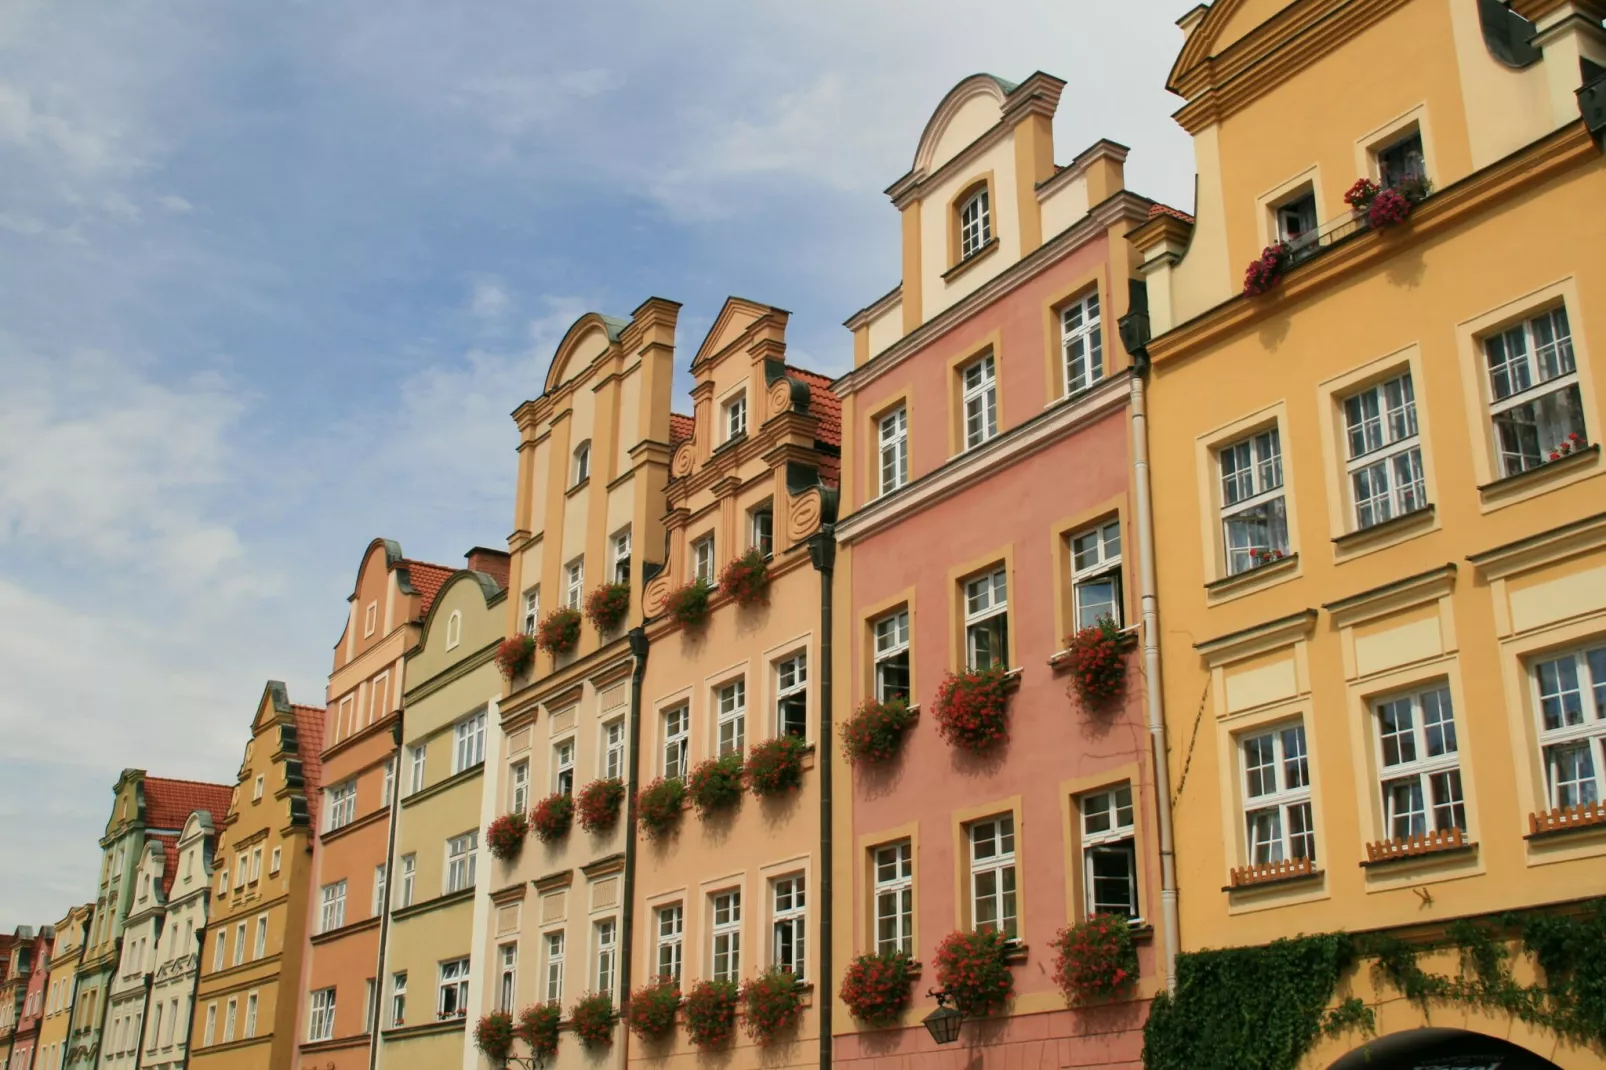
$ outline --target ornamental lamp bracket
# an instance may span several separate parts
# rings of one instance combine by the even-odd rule
[[[936,998],[939,1006],[922,1020],[935,1043],[942,1045],[957,1042],[964,1015],[957,1008],[947,1006],[948,999],[953,998],[947,989],[928,991],[928,995]]]

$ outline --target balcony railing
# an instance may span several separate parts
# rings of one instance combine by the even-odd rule
[[[1303,877],[1313,876],[1316,872],[1310,858],[1296,858],[1274,862],[1264,863],[1232,868],[1231,873],[1231,887],[1238,888]]]
[[[1448,830],[1437,831],[1411,837],[1372,842],[1366,845],[1368,860],[1364,865],[1455,850],[1471,845],[1461,829],[1454,827]]]
[[[1554,808],[1549,811],[1530,815],[1530,836],[1567,831],[1576,828],[1606,825],[1606,801],[1596,801],[1567,807]]]

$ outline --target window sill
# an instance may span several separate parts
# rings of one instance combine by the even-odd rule
[[[995,234],[988,241],[967,257],[961,260],[947,271],[943,273],[941,277],[945,283],[950,283],[967,272],[979,262],[985,259],[1000,247],[999,237]]]
[[[590,476],[573,484],[565,490],[565,497],[572,497],[587,487],[590,482]]]
[[[1582,469],[1595,467],[1602,449],[1599,444],[1592,444],[1557,460],[1549,461],[1529,470],[1504,477],[1477,487],[1484,505],[1498,504],[1507,499],[1560,480],[1570,475],[1578,475]]]
[[[1452,829],[1450,833],[1436,833],[1411,838],[1370,842],[1366,844],[1367,859],[1358,864],[1364,868],[1387,866],[1415,861],[1431,861],[1447,855],[1462,855],[1476,852],[1478,844],[1468,840],[1460,829]]]
[[[1543,813],[1529,814],[1530,831],[1524,838],[1528,840],[1542,839],[1571,833],[1606,829],[1606,800],[1562,808],[1555,808]]]
[[[1323,876],[1324,871],[1318,869],[1307,859],[1297,859],[1289,861],[1251,865],[1233,868],[1230,875],[1230,883],[1221,890],[1229,892],[1241,892],[1290,883],[1313,880]]]
[[[1436,519],[1436,505],[1431,503],[1412,511],[1368,527],[1355,530],[1333,538],[1336,551],[1345,554],[1372,547],[1397,536],[1431,528]]]
[[[718,455],[731,448],[739,445],[747,439],[747,432],[744,430],[728,437],[714,448],[712,453]]]
[[[1241,593],[1258,588],[1264,583],[1291,578],[1297,571],[1299,552],[1292,552],[1283,558],[1257,566],[1239,573],[1212,581],[1204,585],[1207,594],[1212,598]]]
[[[1029,946],[1017,940],[1006,943],[1003,957],[1006,964],[1016,965],[1026,962],[1028,957]]]

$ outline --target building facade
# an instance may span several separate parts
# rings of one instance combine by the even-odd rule
[[[920,1021],[932,1009],[938,949],[952,933],[1002,933],[1013,995],[999,1011],[970,1009],[958,1042],[983,1065],[1133,1066],[1139,1058],[1147,1000],[1162,986],[1165,936],[1154,765],[1145,724],[1143,676],[1131,651],[1138,639],[1140,554],[1128,412],[1132,371],[1114,332],[1132,297],[1133,259],[1123,235],[1157,209],[1123,187],[1124,147],[1101,140],[1063,166],[1055,165],[1052,124],[1064,83],[1038,72],[1017,85],[983,74],[961,81],[941,102],[921,135],[911,170],[887,190],[904,223],[901,285],[851,318],[856,366],[833,386],[841,398],[844,451],[834,641],[839,718],[869,703],[907,702],[919,715],[892,759],[850,766],[839,748],[834,847],[842,920],[834,927],[837,962],[901,953],[922,964],[912,1004],[893,1029],[861,1022],[840,1005],[834,1017],[838,1066],[934,1056],[939,1050]],[[1138,949],[1138,978],[1118,1000],[1075,1010],[1053,982],[1056,934],[1098,913],[1125,918]],[[953,680],[987,681],[1008,712],[1004,739],[969,750],[945,739],[938,694]],[[1082,701],[1067,663],[1069,636],[1105,621],[1116,636],[1126,684],[1112,700]]]
[[[38,1043],[38,1070],[59,1070],[66,1065],[68,1039],[75,1007],[75,978],[93,912],[91,903],[71,908],[54,927],[54,937],[46,988],[43,1018],[41,1022]]]
[[[196,968],[200,975],[187,1008],[181,994],[176,1022],[188,1032],[186,1045],[175,1042],[172,1057],[200,1070],[272,1070],[292,1066],[300,1001],[296,982],[303,974],[311,874],[312,837],[319,815],[325,710],[290,703],[284,683],[269,680],[259,698],[229,804],[209,813],[222,813],[208,877],[213,899],[202,919],[196,903],[186,911],[184,936],[164,946],[175,975]],[[205,921],[205,937],[198,943],[199,967],[184,964],[190,924]],[[204,858],[194,846],[195,876],[199,881]],[[205,837],[202,828],[186,828],[187,837]]]
[[[301,1025],[295,1067],[367,1070],[376,1007],[383,896],[375,894],[385,882],[397,769],[397,745],[405,653],[416,644],[420,623],[437,589],[456,570],[406,559],[395,541],[375,539],[364,552],[329,682],[323,756],[323,797],[313,859],[312,897],[307,929],[310,946],[303,963]]]
[[[642,724],[634,777],[637,784],[689,778],[701,763],[732,757],[738,762],[797,743],[803,770],[796,784],[761,799],[750,794],[730,809],[685,812],[670,833],[653,838],[638,830],[635,868],[633,974],[639,985],[667,976],[688,993],[699,980],[740,984],[770,970],[788,973],[803,989],[804,1010],[796,1026],[761,1050],[746,1032],[737,1030],[727,1066],[786,1066],[818,1063],[822,1005],[827,994],[819,924],[827,890],[821,868],[821,756],[831,750],[821,635],[821,573],[812,565],[810,541],[833,516],[840,463],[840,407],[826,379],[785,365],[787,312],[733,297],[727,301],[691,364],[694,415],[687,440],[675,446],[666,505],[667,567],[646,586],[644,602],[650,651],[642,687]],[[746,554],[764,562],[768,593],[745,607],[719,588],[721,572]],[[693,1061],[699,1052],[682,1031],[668,1039],[644,1043],[632,1038],[631,1064]],[[671,591],[697,582],[714,589],[705,622],[681,625],[665,608]]]
[[[1184,16],[1186,40],[1169,77],[1198,162],[1197,221],[1160,216],[1132,233],[1147,281],[1151,419],[1166,698],[1171,731],[1184,949],[1260,947],[1289,934],[1361,934],[1360,957],[1336,972],[1330,1007],[1353,996],[1374,1019],[1375,1040],[1358,1031],[1314,1040],[1299,1066],[1600,1065],[1600,1052],[1576,1047],[1539,1023],[1450,999],[1426,1009],[1385,979],[1365,948],[1391,946],[1432,976],[1455,977],[1469,928],[1511,955],[1514,985],[1541,984],[1511,911],[1560,923],[1606,889],[1606,522],[1600,449],[1606,418],[1592,347],[1606,344],[1600,248],[1605,6],[1591,1],[1219,3]],[[1193,998],[1186,968],[1171,1014],[1182,1021]]]
[[[190,814],[176,843],[173,857],[164,855],[158,881],[163,905],[159,933],[150,943],[152,957],[149,998],[137,1066],[159,1070],[179,1070],[188,1065],[188,1048],[195,994],[200,972],[200,952],[208,919],[216,842],[216,824],[227,815],[198,811]]]
[[[175,871],[178,837],[152,834],[146,836],[134,873],[134,891],[125,925],[121,954],[108,989],[108,1043],[103,1047],[101,1065],[106,1070],[130,1070],[138,1064],[145,1032],[154,962],[163,932],[167,901],[167,885]]]
[[[468,1033],[476,925],[486,917],[490,901],[477,894],[477,870],[488,862],[481,849],[486,741],[495,724],[503,684],[494,659],[504,635],[507,553],[479,549],[469,554],[469,566],[444,582],[423,622],[418,644],[407,656],[408,688],[404,695],[402,746],[404,783],[397,805],[390,871],[396,874],[384,933],[377,1064],[388,1069],[457,1067],[474,1058]]]
[[[641,585],[662,566],[664,492],[672,449],[670,403],[676,304],[652,297],[626,321],[589,312],[571,326],[555,352],[541,395],[513,412],[520,440],[506,635],[535,635],[544,622],[582,611],[589,594],[605,585],[621,584],[631,592],[623,618],[605,632],[582,620],[574,646],[555,655],[541,649],[508,681],[487,758],[487,816],[561,806],[600,780],[630,781],[631,728],[638,722],[640,647],[633,654],[630,633],[641,624]],[[620,812],[610,826],[588,831],[577,822],[545,842],[533,833],[511,860],[488,859],[478,878],[492,906],[475,951],[485,976],[475,998],[480,1013],[502,1010],[515,1015],[536,1004],[556,1004],[567,1018],[581,995],[608,992],[616,1007],[628,981],[628,813]],[[621,1062],[628,1040],[618,1025],[607,1051],[588,1055],[570,1032],[559,1043],[555,1064],[562,1069]]]
[[[32,1070],[36,1056],[54,940],[54,929],[49,925],[37,930],[23,925],[16,930],[5,982],[0,987],[0,1053],[0,1065],[9,1070]]]

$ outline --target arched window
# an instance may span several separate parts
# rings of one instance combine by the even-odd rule
[[[571,485],[576,486],[586,481],[590,474],[590,454],[591,448],[589,439],[579,445],[574,451],[573,474]]]
[[[959,211],[960,243],[960,258],[966,259],[980,251],[992,238],[989,193],[987,183],[981,183],[960,202]]]
[[[459,611],[453,611],[448,620],[446,630],[446,646],[448,650],[455,648],[460,643],[461,631],[461,615]]]

